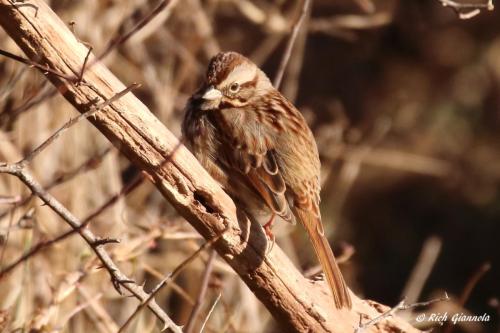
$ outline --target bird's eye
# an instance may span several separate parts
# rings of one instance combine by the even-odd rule
[[[238,92],[238,91],[240,87],[238,83],[232,83],[229,88],[230,92],[234,93]]]

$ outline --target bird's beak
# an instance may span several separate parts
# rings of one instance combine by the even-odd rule
[[[217,89],[212,86],[210,86],[205,92],[202,96],[202,100],[203,99],[207,101],[214,101],[219,99],[223,96],[222,95],[221,91]]]

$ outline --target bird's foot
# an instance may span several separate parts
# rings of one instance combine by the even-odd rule
[[[264,224],[263,228],[267,237],[268,243],[267,241],[267,246],[265,254],[267,256],[272,250],[274,246],[276,238],[272,231],[272,226],[274,222],[275,217],[274,213],[266,224]]]

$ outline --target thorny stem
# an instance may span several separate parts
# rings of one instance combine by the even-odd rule
[[[141,301],[144,301],[150,297],[140,286],[123,274],[112,260],[108,253],[104,250],[103,246],[107,244],[117,242],[113,239],[102,239],[95,236],[89,229],[85,228],[85,223],[80,222],[69,210],[43,188],[26,168],[27,164],[49,145],[60,136],[62,132],[66,130],[79,121],[92,115],[115,101],[137,86],[137,84],[133,84],[104,102],[77,117],[73,118],[51,136],[22,160],[13,164],[8,164],[4,162],[0,162],[0,173],[6,173],[15,176],[22,182],[38,197],[77,232],[87,243],[90,246],[107,270],[117,291],[121,293],[120,286],[124,288],[130,292]],[[146,304],[165,324],[164,329],[169,328],[174,332],[178,333],[182,332],[181,328],[176,325],[153,300]]]

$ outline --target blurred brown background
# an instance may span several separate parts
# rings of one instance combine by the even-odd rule
[[[500,237],[500,13],[484,11],[469,20],[461,20],[452,9],[442,7],[437,0],[413,1],[315,0],[305,33],[299,34],[281,89],[303,111],[317,138],[323,165],[322,215],[336,252],[346,261],[341,265],[350,286],[357,294],[393,306],[406,295],[412,303],[442,296],[445,290],[453,300],[403,314],[413,321],[416,313],[440,313],[489,314],[489,322],[452,325],[453,332],[499,332]],[[178,0],[172,11],[165,11],[103,60],[124,83],[140,82],[143,86],[135,92],[171,131],[179,135],[185,100],[198,86],[210,57],[219,50],[235,50],[249,56],[274,78],[291,26],[300,12],[301,1]],[[119,297],[87,246],[74,235],[23,263],[0,281],[0,330],[35,329],[45,332],[115,332],[137,306],[136,300]],[[146,181],[90,224],[98,235],[121,238],[122,244],[107,247],[125,272],[150,289],[203,242]],[[139,173],[93,127],[82,121],[33,161],[31,167],[40,182],[49,185],[62,176],[69,178],[50,190],[76,215],[83,218],[116,193]],[[0,161],[17,161],[76,113],[37,71],[2,57],[0,61]],[[205,332],[280,332],[279,327],[228,267],[218,258],[201,314],[203,318],[219,292],[223,293]],[[75,35],[100,53],[116,32],[125,31],[153,8],[156,2],[136,0],[118,1],[57,1],[49,2],[58,15],[74,29]],[[37,200],[32,199],[21,205],[0,204],[0,267],[5,267],[41,240],[51,239],[67,229],[63,223]],[[159,304],[180,324],[187,322],[208,255],[204,253],[169,287],[160,293]],[[316,263],[308,242],[300,230],[278,226],[278,243],[304,271],[314,271]],[[0,175],[0,196],[27,196],[27,190],[12,177]],[[129,332],[158,332],[151,314],[145,309]],[[0,30],[0,48],[21,54],[4,32]],[[434,331],[451,331],[445,326]]]

